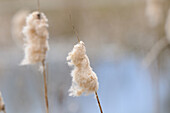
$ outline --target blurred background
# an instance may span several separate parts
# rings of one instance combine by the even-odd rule
[[[81,40],[85,43],[87,51],[93,69],[97,74],[99,81],[99,88],[98,92],[104,113],[170,113],[170,50],[168,33],[170,33],[170,24],[167,24],[170,20],[168,13],[168,9],[170,8],[170,0],[83,0],[40,0],[40,10],[45,13],[49,21],[49,28],[50,38],[49,40],[50,50],[47,57],[48,69],[48,89],[50,113],[98,113],[100,112],[94,95],[75,97],[68,97],[68,90],[71,85],[71,78],[70,73],[72,68],[68,67],[66,60],[67,55],[72,49],[77,42],[76,36],[73,32],[69,17],[69,12],[71,12],[73,24],[74,24]],[[21,32],[22,28],[25,24],[25,17],[31,12],[37,9],[37,0],[0,0],[0,90],[2,93],[6,106],[7,113],[45,113],[45,109],[43,87],[43,78],[40,72],[38,70],[40,65],[21,66],[19,65],[24,57],[23,46],[23,40],[24,36]]]

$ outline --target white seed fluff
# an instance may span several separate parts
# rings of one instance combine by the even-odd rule
[[[1,93],[0,91],[0,112],[4,110],[5,106]]]
[[[81,40],[79,43],[75,45],[72,51],[68,54],[67,61],[71,61],[67,63],[69,64],[68,65],[72,66],[73,64],[74,68],[71,73],[72,79],[72,85],[70,89],[69,90],[70,93],[69,96],[81,96],[84,92],[87,95],[91,93],[93,93],[98,90],[99,85],[97,75],[96,77],[95,71],[94,73],[91,67],[90,68],[90,63],[87,55],[86,54],[86,49],[84,44]]]
[[[149,22],[151,26],[151,27],[155,27],[161,23],[163,19],[163,7],[161,3],[163,1],[159,0],[147,0],[146,13],[147,16],[149,20]]]
[[[12,26],[11,33],[12,31],[12,36],[15,42],[19,45],[23,45],[24,39],[24,34],[22,32],[23,27],[26,25],[26,18],[29,13],[29,11],[25,10],[21,10],[19,11],[13,16],[12,21]]]
[[[168,15],[168,16],[166,20],[165,30],[166,32],[166,36],[168,40],[169,44],[170,42],[170,10],[169,8]]]
[[[26,38],[25,39],[25,49],[24,47],[25,55],[24,59],[21,64],[22,65],[33,64],[44,61],[45,60],[46,54],[49,48],[48,44],[49,34],[47,29],[48,27],[47,21],[48,23],[48,21],[46,17],[43,13],[36,12],[32,12],[27,18],[26,21],[26,25],[23,29],[23,34],[24,34]]]

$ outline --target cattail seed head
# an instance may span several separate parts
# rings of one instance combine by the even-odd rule
[[[84,44],[81,40],[79,43],[75,45],[73,49],[68,55],[67,60],[69,61],[70,59],[70,62],[68,62],[68,65],[73,65],[74,67],[73,71],[71,72],[72,80],[72,85],[70,89],[69,90],[70,94],[68,95],[73,96],[81,96],[83,92],[84,93],[87,95],[96,91],[97,91],[99,86],[98,79],[95,73],[90,66],[90,64],[88,56],[86,54],[86,49]]]
[[[0,112],[5,110],[5,106],[2,96],[1,91],[0,93]]]
[[[166,32],[166,36],[169,42],[170,42],[170,10],[169,8],[168,15],[168,16],[166,20],[165,30]]]
[[[27,17],[26,21],[26,25],[23,29],[23,32],[26,38],[25,39],[25,49],[24,47],[25,53],[25,57],[21,64],[22,65],[33,64],[44,61],[45,60],[46,54],[46,53],[49,49],[48,43],[49,35],[47,28],[48,28],[48,21],[46,17],[43,13],[37,12],[33,12]]]

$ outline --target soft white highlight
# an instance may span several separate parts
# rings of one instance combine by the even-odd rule
[[[79,43],[75,45],[73,49],[68,55],[67,60],[71,62],[68,62],[69,66],[74,66],[74,68],[71,73],[72,79],[72,85],[70,89],[69,90],[70,94],[68,95],[73,96],[81,96],[83,92],[84,93],[87,95],[91,93],[93,93],[98,90],[99,85],[98,80],[98,79],[95,73],[90,66],[90,64],[88,56],[86,54],[86,49],[84,44],[81,40]]]
[[[14,40],[17,44],[22,45],[24,41],[24,35],[22,31],[23,28],[26,24],[26,18],[29,13],[29,11],[25,10],[21,10],[19,11],[13,16],[12,21],[12,30],[11,28],[12,32],[12,36]]]
[[[166,32],[166,36],[169,42],[170,42],[170,10],[169,8],[168,15],[168,16],[166,20],[165,30]]]
[[[33,64],[44,61],[45,60],[46,54],[49,48],[48,44],[49,34],[47,29],[48,27],[47,21],[48,23],[48,21],[46,17],[43,13],[36,12],[32,12],[27,18],[26,21],[26,25],[23,30],[23,32],[26,38],[25,39],[25,47],[24,49],[25,53],[25,57],[21,64],[22,65]]]
[[[147,16],[149,20],[150,25],[153,27],[155,27],[161,23],[163,19],[163,11],[162,0],[147,0],[146,13]]]
[[[0,93],[0,112],[3,111],[4,111],[5,107],[5,106],[2,96],[1,91]]]

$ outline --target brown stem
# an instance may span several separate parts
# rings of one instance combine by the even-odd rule
[[[100,107],[100,112],[103,113],[103,112],[100,102],[97,92],[96,90],[95,95],[98,103],[99,109]]]
[[[39,13],[40,11],[40,0],[37,0],[37,9]]]
[[[49,106],[48,101],[48,97],[47,90],[48,92],[47,88],[47,84],[46,71],[45,64],[45,60],[42,61],[43,70],[44,84],[44,93],[45,99],[46,109],[46,113],[49,113]]]

